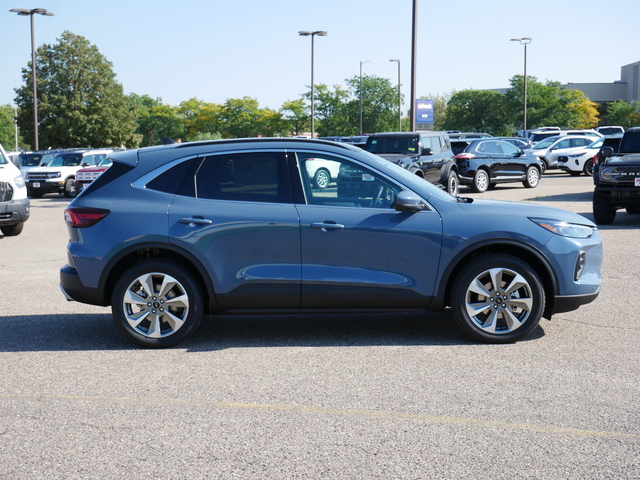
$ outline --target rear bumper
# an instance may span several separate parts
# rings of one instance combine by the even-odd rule
[[[85,287],[81,282],[76,270],[68,265],[66,265],[60,269],[60,287],[67,300],[76,301],[83,303],[101,306],[108,306],[110,303],[104,297],[104,291],[101,289]]]

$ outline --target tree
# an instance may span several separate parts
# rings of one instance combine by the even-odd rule
[[[485,132],[494,135],[512,135],[513,127],[509,122],[505,97],[500,92],[485,90],[473,90],[469,89],[456,92],[452,95],[447,105],[445,117],[441,127],[446,130],[455,130]]]
[[[316,89],[315,96],[316,104],[315,113],[317,121],[316,126],[316,131],[319,136],[348,135],[353,135],[357,134],[357,123],[353,123],[349,118],[345,106],[349,96],[349,92],[335,84],[332,91],[324,84],[315,85]],[[303,96],[310,101],[310,91]]]
[[[172,106],[163,104],[161,98],[153,99],[147,95],[140,96],[135,94],[130,94],[131,101],[137,106],[137,119],[138,127],[136,131],[141,137],[141,146],[148,146],[161,144],[163,138],[169,138],[174,139],[181,138],[184,132],[184,128],[177,108]]]
[[[128,97],[124,95],[121,84],[117,83],[111,64],[98,50],[83,37],[65,30],[57,44],[39,46],[36,56],[38,76],[38,104],[40,144],[49,147],[68,147],[77,146],[102,147],[127,145],[136,146],[141,138],[135,136],[136,122],[136,110]],[[29,143],[33,143],[34,137],[33,122],[32,71],[30,67],[22,70],[24,85],[17,90],[16,103],[19,107],[18,122],[21,131]]]
[[[631,127],[640,125],[640,102],[635,100],[628,103],[624,101],[616,101],[611,103],[607,106],[606,113],[601,122],[605,125],[618,125],[623,127],[626,129]]]
[[[359,126],[360,118],[360,98],[362,98],[362,117],[363,133],[369,133],[393,131],[397,131],[397,114],[398,96],[397,85],[392,85],[390,79],[375,76],[364,75],[361,82],[359,75],[346,80],[347,84],[354,99],[349,102],[347,106],[350,120]]]
[[[15,136],[14,111],[13,107],[10,105],[2,105],[0,108],[0,144],[7,150],[13,150],[16,141]]]
[[[580,91],[562,87],[559,82],[548,81],[543,84],[534,77],[527,77],[527,127],[531,129],[546,126],[558,126],[568,128],[582,128],[595,126],[598,122],[596,104],[592,102]],[[511,120],[514,125],[521,126],[523,115],[523,76],[516,75],[510,79],[511,87],[506,94],[507,106]]]
[[[303,99],[299,99],[297,100],[289,100],[284,103],[280,110],[280,112],[288,128],[289,134],[298,135],[310,128],[310,117]]]

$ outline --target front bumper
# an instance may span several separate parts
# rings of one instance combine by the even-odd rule
[[[0,203],[0,225],[11,225],[24,222],[29,218],[30,212],[30,202],[28,198],[18,200],[14,200],[10,202],[6,202]]]

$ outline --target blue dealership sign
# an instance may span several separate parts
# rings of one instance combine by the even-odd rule
[[[433,100],[417,99],[416,102],[416,123],[426,123],[430,124],[434,123],[434,104]]]

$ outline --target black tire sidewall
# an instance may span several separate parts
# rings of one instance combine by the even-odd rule
[[[111,300],[112,313],[115,323],[125,337],[138,345],[148,348],[165,348],[174,346],[183,341],[197,329],[203,316],[203,297],[200,287],[188,270],[170,260],[149,260],[136,264],[124,272],[115,284]],[[133,330],[128,324],[123,307],[123,299],[126,291],[133,281],[142,275],[154,272],[169,275],[177,280],[183,287],[189,298],[189,313],[183,325],[172,335],[161,338],[148,338]]]
[[[479,258],[464,266],[452,284],[451,297],[451,307],[454,319],[463,332],[474,339],[486,343],[512,343],[528,336],[538,326],[545,308],[545,295],[544,288],[539,276],[529,264],[513,256],[505,254],[490,254]],[[505,334],[492,334],[482,331],[469,317],[465,309],[467,288],[479,274],[493,268],[502,268],[512,270],[523,276],[531,288],[534,304],[530,313],[523,325],[516,330]]]

